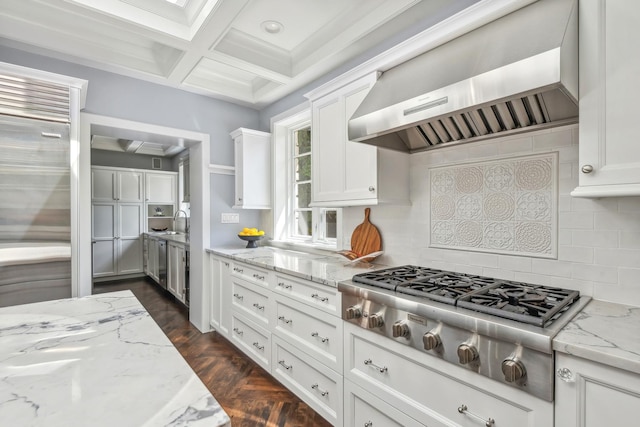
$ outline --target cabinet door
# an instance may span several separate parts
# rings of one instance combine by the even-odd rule
[[[93,277],[109,276],[117,273],[116,225],[116,203],[94,203],[92,206],[92,217]]]
[[[581,0],[579,6],[580,106],[579,186],[571,195],[596,197],[630,195],[640,195],[640,145],[635,142],[637,138],[637,100],[640,96],[640,56],[634,54],[637,42],[640,38],[640,3],[621,0]]]
[[[342,199],[345,168],[343,153],[344,141],[344,132],[342,128],[344,124],[341,99],[337,96],[329,95],[314,103],[312,111],[312,184],[313,188],[312,201],[315,203]]]
[[[345,144],[344,148],[345,166],[345,172],[344,195],[347,200],[354,200],[375,198],[377,187],[377,148],[373,146],[348,140],[348,121],[365,97],[371,88],[371,84],[365,83],[354,88],[344,95],[345,109],[345,117],[344,136]]]
[[[118,188],[117,195],[118,201],[125,202],[144,202],[143,191],[143,173],[131,171],[118,171],[117,188]]]
[[[158,241],[155,239],[148,239],[148,264],[149,276],[157,282],[159,281],[158,270]]]
[[[242,207],[244,200],[244,167],[243,161],[244,157],[244,153],[242,141],[242,137],[238,137],[234,139],[234,153],[235,175],[235,198],[234,207]]]
[[[116,198],[116,184],[117,174],[114,170],[96,169],[92,169],[92,201],[114,201]]]
[[[210,254],[209,255],[210,289],[209,320],[210,326],[216,330],[220,329],[221,294],[220,296],[221,287],[220,279],[221,273],[221,265],[223,261]]]
[[[220,299],[221,303],[220,318],[220,330],[225,336],[229,337],[230,335],[232,319],[231,310],[232,305],[231,302],[232,294],[230,263],[227,261],[220,263]]]
[[[168,173],[158,174],[160,173],[145,173],[146,192],[145,196],[147,202],[154,203],[168,203],[173,204],[176,200],[176,175]]]
[[[185,250],[184,246],[178,244],[168,243],[168,250],[167,281],[167,289],[180,301],[184,303],[185,299],[185,288],[184,284],[185,278]]]
[[[117,257],[119,274],[129,274],[142,272],[143,264],[142,257],[143,253],[142,248],[142,239],[141,237],[143,225],[143,205],[140,203],[119,203],[117,208],[118,214],[117,228],[118,228],[117,239],[116,237],[118,250]]]
[[[565,427],[632,426],[638,423],[635,411],[640,405],[640,376],[636,374],[575,357],[557,353],[556,360],[556,366],[563,375],[557,377],[555,382],[556,386],[555,425]]]

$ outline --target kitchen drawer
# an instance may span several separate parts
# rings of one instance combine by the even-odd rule
[[[345,322],[345,377],[364,388],[409,416],[425,423],[430,427],[443,427],[452,425],[468,427],[478,427],[480,419],[487,421],[491,419],[495,420],[494,427],[547,427],[553,425],[553,411],[552,404],[494,381],[482,377],[471,371],[467,372],[460,367],[435,359],[413,349],[353,325]],[[463,406],[467,409],[459,411]]]
[[[273,370],[272,375],[312,408],[335,426],[341,426],[343,419],[343,383],[342,376],[333,370],[311,359],[307,355],[277,336],[273,336]]]
[[[275,278],[275,284],[274,291],[322,310],[340,317],[341,313],[341,293],[334,287],[313,283],[315,282],[294,279],[286,275],[276,273]]]
[[[235,262],[232,263],[231,274],[233,277],[237,277],[248,281],[249,282],[257,284],[261,286],[268,287],[270,279],[271,271],[263,269],[243,263]]]
[[[343,362],[343,323],[341,319],[281,295],[276,295],[275,298],[272,323],[274,327],[273,332],[310,355],[338,372],[342,372]]]
[[[344,381],[345,404],[344,413],[344,425],[358,427],[425,427],[425,425],[418,422],[360,387],[352,383],[348,379]]]
[[[269,372],[271,371],[271,334],[266,330],[247,319],[242,318],[239,314],[233,313],[232,318],[231,341],[248,356],[262,367]]]
[[[247,282],[232,276],[231,282],[232,290],[232,305],[233,309],[251,319],[263,327],[268,328],[270,319],[269,314],[270,310],[269,299],[269,291],[256,285]]]

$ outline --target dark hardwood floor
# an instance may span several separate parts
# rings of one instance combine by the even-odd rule
[[[99,284],[94,285],[94,293],[102,293],[128,289],[132,291],[231,418],[233,427],[247,427],[262,426],[269,427],[282,426],[293,427],[330,426],[330,424],[261,368],[216,332],[202,334],[189,322],[186,308],[174,300],[172,296],[147,280],[139,279]]]

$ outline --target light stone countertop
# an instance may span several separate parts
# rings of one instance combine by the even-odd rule
[[[332,287],[337,287],[338,282],[350,279],[356,274],[389,267],[388,265],[365,263],[366,262],[349,263],[347,258],[337,254],[328,252],[324,254],[309,253],[267,246],[261,246],[254,249],[249,249],[242,247],[215,247],[206,250],[208,252],[263,268],[279,272]]]
[[[188,238],[186,234],[182,233],[174,234],[166,234],[162,232],[147,232],[143,233],[151,237],[183,244],[187,247],[191,246]]]
[[[230,426],[229,417],[136,298],[129,290],[83,297],[0,308],[0,426],[34,426],[53,427],[86,426],[98,427],[107,426],[131,427],[148,426]]]
[[[555,338],[553,342],[554,350],[640,374],[640,307],[636,307],[596,300],[592,300]]]

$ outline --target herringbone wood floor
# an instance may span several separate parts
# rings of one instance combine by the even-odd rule
[[[133,292],[199,377],[230,416],[233,427],[253,427],[257,426],[272,427],[280,426],[295,427],[330,426],[330,424],[261,368],[216,332],[202,334],[189,322],[187,310],[169,294],[150,282],[140,279],[94,285],[94,294],[128,289]]]

